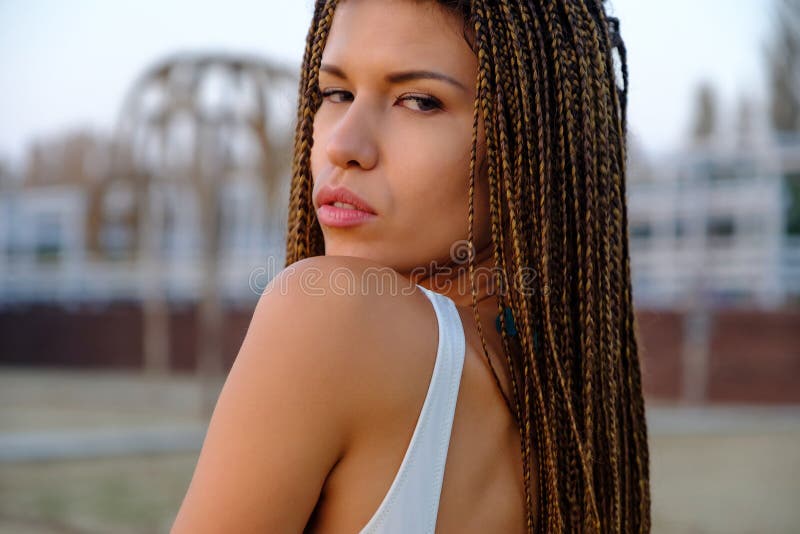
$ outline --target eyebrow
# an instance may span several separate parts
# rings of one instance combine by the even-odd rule
[[[440,80],[451,84],[467,92],[469,91],[461,82],[447,75],[435,71],[425,70],[413,70],[409,71],[405,71],[390,73],[384,79],[390,83],[399,83],[421,79],[429,79]],[[342,69],[334,65],[326,64],[321,64],[320,70],[327,72],[344,80],[347,80],[347,77]]]

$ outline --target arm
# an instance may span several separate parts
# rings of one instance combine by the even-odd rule
[[[299,277],[284,277],[284,271],[275,277],[259,300],[243,343],[219,396],[192,480],[171,531],[175,534],[213,532],[301,532],[313,510],[328,473],[345,452],[353,416],[345,394],[356,380],[353,375],[353,347],[344,341],[357,335],[351,325],[355,299],[309,293],[298,283]]]

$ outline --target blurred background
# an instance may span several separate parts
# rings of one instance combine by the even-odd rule
[[[0,0],[0,533],[167,533],[188,485],[215,399],[243,338],[259,293],[282,267],[296,89],[312,1],[134,2]],[[800,0],[612,0],[608,9],[620,18],[631,70],[628,199],[633,279],[650,438],[654,533],[800,533],[800,224]]]

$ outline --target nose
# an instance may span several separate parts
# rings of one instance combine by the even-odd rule
[[[374,125],[370,122],[369,112],[364,101],[360,106],[356,98],[349,106],[347,110],[338,120],[327,141],[326,152],[330,161],[335,165],[342,168],[348,168],[352,166],[357,166],[365,170],[373,167],[377,162],[378,151],[374,134]]]

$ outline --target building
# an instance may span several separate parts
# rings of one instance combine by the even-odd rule
[[[639,305],[650,308],[684,308],[701,304],[712,307],[747,306],[769,309],[783,306],[800,298],[800,176],[800,139],[788,142],[742,147],[708,146],[685,151],[654,163],[649,179],[643,180],[631,175],[628,188],[629,226],[634,297]]]
[[[155,276],[171,302],[193,301],[198,299],[202,277],[202,236],[196,199],[192,190],[180,187],[165,188],[153,197],[163,208],[163,232],[160,236],[160,254],[156,255],[157,268],[151,270],[142,256],[131,253],[135,243],[135,233],[128,225],[119,223],[123,218],[111,219],[100,229],[98,243],[93,244],[91,238],[93,191],[76,184],[53,184],[30,186],[12,186],[6,183],[0,199],[0,306],[30,302],[67,304],[81,302],[138,301]],[[268,279],[283,267],[285,213],[270,213],[257,180],[244,178],[220,185],[220,226],[222,250],[219,255],[219,274],[222,299],[249,303],[256,300]],[[130,210],[132,199],[123,190],[106,196],[107,210],[123,214]]]

